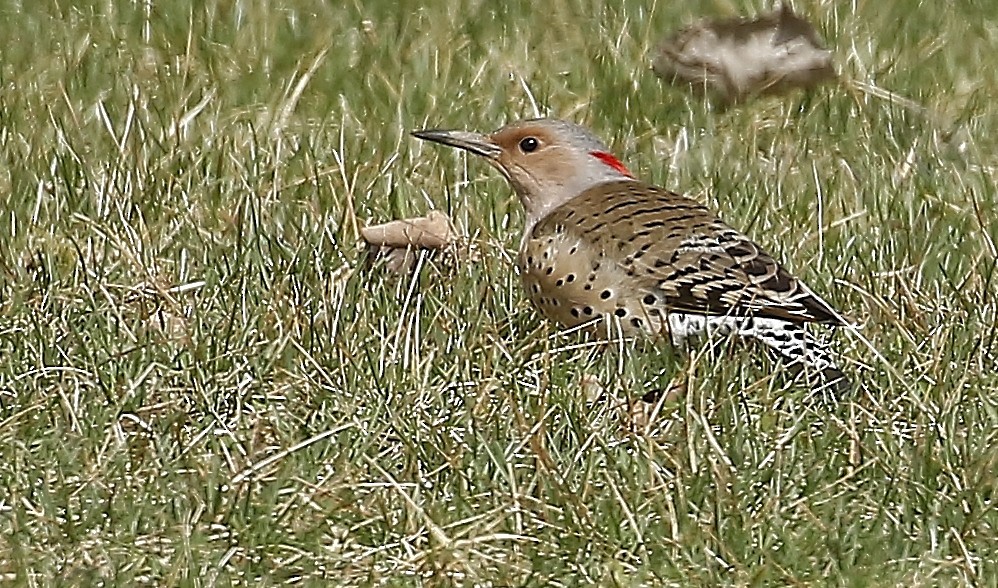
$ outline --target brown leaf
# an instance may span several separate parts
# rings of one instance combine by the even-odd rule
[[[387,268],[392,272],[402,274],[412,270],[420,250],[435,251],[445,249],[455,242],[457,238],[448,216],[440,211],[432,210],[424,217],[401,219],[382,224],[361,228],[361,235],[368,245],[370,259],[381,257],[385,259]]]
[[[710,92],[728,104],[739,102],[751,96],[766,94],[780,94],[796,88],[808,88],[836,78],[831,51],[824,49],[820,38],[811,24],[793,13],[789,6],[784,5],[781,9],[754,19],[743,18],[700,21],[682,30],[663,43],[653,64],[654,70],[664,80],[677,85],[687,85],[696,93]]]
[[[416,247],[430,249],[441,249],[449,245],[455,238],[448,215],[434,209],[424,217],[401,219],[378,225],[361,228],[362,236],[368,244],[381,247],[401,248],[408,247]]]

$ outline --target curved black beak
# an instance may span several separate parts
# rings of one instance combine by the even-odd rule
[[[502,152],[501,147],[495,143],[486,135],[474,132],[457,130],[438,130],[428,129],[411,132],[412,136],[420,139],[434,142],[468,151],[474,154],[490,159],[497,159]]]

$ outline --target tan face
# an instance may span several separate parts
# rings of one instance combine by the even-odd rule
[[[588,155],[558,141],[554,133],[550,129],[522,127],[507,127],[492,134],[488,138],[501,149],[499,156],[489,161],[504,173],[529,209],[531,204],[543,205],[544,195],[554,196],[559,187],[570,184],[573,177],[578,175],[579,167],[585,164],[584,160]]]

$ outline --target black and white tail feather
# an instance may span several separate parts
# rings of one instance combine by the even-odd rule
[[[777,319],[746,316],[711,316],[671,312],[668,316],[670,334],[674,345],[682,347],[689,338],[703,336],[710,338],[731,335],[757,341],[765,345],[784,365],[795,376],[804,378],[816,393],[838,396],[849,391],[852,385],[849,379],[839,367],[833,354],[826,342],[809,332],[807,323],[798,323]]]
[[[703,336],[710,338],[731,335],[757,341],[765,345],[784,365],[795,376],[804,378],[816,393],[823,395],[827,392],[836,397],[847,392],[853,384],[839,367],[829,345],[809,331],[807,325],[778,319],[737,316],[710,316],[680,313],[669,313],[668,318],[673,345],[683,346],[689,338]]]

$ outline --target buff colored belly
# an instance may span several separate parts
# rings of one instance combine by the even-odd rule
[[[626,335],[642,333],[661,333],[665,323],[662,313],[654,307],[659,300],[654,293],[641,292],[634,288],[629,276],[617,265],[598,252],[587,249],[579,240],[556,234],[526,240],[521,248],[518,263],[523,283],[530,300],[546,317],[566,327],[571,327],[591,323],[597,331],[606,333],[607,317]]]

